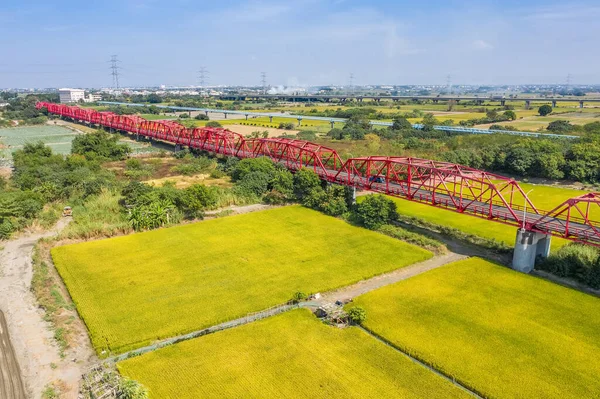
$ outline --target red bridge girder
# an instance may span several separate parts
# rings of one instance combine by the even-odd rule
[[[323,180],[381,193],[473,216],[593,245],[600,246],[600,223],[591,217],[591,207],[600,215],[600,193],[591,193],[567,200],[549,212],[538,210],[514,179],[456,164],[409,157],[386,157],[374,156],[348,159],[344,162],[335,150],[312,142],[279,138],[245,138],[241,135],[225,129],[208,127],[187,128],[175,121],[149,121],[135,115],[122,115],[60,104],[38,102],[37,109],[46,108],[49,112],[81,122],[97,125],[218,154],[242,158],[267,157],[293,171],[303,168],[309,168],[315,171]]]

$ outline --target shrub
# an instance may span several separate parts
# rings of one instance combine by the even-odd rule
[[[273,175],[275,171],[275,167],[273,163],[269,158],[265,157],[258,158],[247,158],[239,161],[232,172],[232,177],[234,181],[242,180],[248,175],[254,172],[261,172],[267,176],[269,181]]]
[[[382,226],[398,219],[395,202],[382,195],[369,195],[361,202],[356,205],[356,216],[359,222],[367,228],[369,229],[376,230]]]
[[[367,319],[367,315],[365,309],[359,306],[354,306],[348,310],[348,318],[351,323],[357,325],[361,325]]]
[[[215,121],[210,121],[205,124],[206,127],[210,127],[221,128],[222,126],[219,122]]]
[[[260,197],[268,191],[269,181],[270,183],[271,178],[269,174],[265,172],[261,171],[253,171],[249,173],[244,175],[242,179],[238,180],[236,187],[237,191],[243,194],[255,195]]]
[[[109,134],[103,131],[99,131],[94,133],[90,133],[83,135],[79,135],[74,138],[72,142],[72,154],[79,154],[84,156],[88,159],[99,159],[120,160],[125,158],[131,151],[130,147],[125,144],[120,144],[118,136]]]
[[[297,293],[296,291],[292,297],[292,303],[294,303],[295,304],[305,300],[309,297],[303,292],[298,291]]]
[[[320,187],[321,181],[319,177],[315,172],[311,170],[306,168],[302,168],[295,173],[293,178],[294,182],[294,193],[297,199],[301,200],[314,189]]]
[[[543,105],[538,108],[538,112],[540,116],[545,116],[551,113],[552,113],[553,110],[551,106],[546,104],[544,105]]]
[[[600,252],[596,248],[580,244],[574,243],[565,246],[553,253],[546,259],[539,262],[536,266],[539,269],[544,270],[561,277],[568,277],[573,278],[582,283],[590,286],[594,288],[600,288]]]

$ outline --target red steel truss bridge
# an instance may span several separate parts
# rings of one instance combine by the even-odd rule
[[[46,108],[48,112],[80,122],[95,125],[213,153],[242,158],[267,157],[285,166],[293,172],[301,168],[310,168],[326,181],[380,193],[520,228],[530,232],[545,234],[593,245],[600,247],[600,193],[589,193],[567,200],[548,211],[538,209],[514,179],[456,164],[408,157],[394,157],[372,156],[343,160],[334,149],[306,141],[281,138],[248,138],[223,128],[204,127],[188,128],[173,121],[150,121],[135,115],[121,115],[61,104],[38,102],[37,109]]]

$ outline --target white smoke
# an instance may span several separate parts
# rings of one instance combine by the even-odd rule
[[[302,93],[306,92],[306,89],[302,87],[292,86],[288,86],[278,85],[280,86],[272,87],[268,90],[268,94],[288,94],[290,95],[298,93]]]

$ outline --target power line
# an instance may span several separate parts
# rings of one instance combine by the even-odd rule
[[[198,72],[199,73],[198,80],[199,78],[199,83],[201,90],[205,88],[208,78],[208,72],[206,68],[207,67],[201,66]]]
[[[112,70],[111,74],[113,79],[113,87],[119,90],[120,85],[119,84],[119,69],[121,69],[121,67],[117,64],[121,62],[122,61],[118,60],[117,55],[112,55],[110,61],[111,65],[110,69]]]

